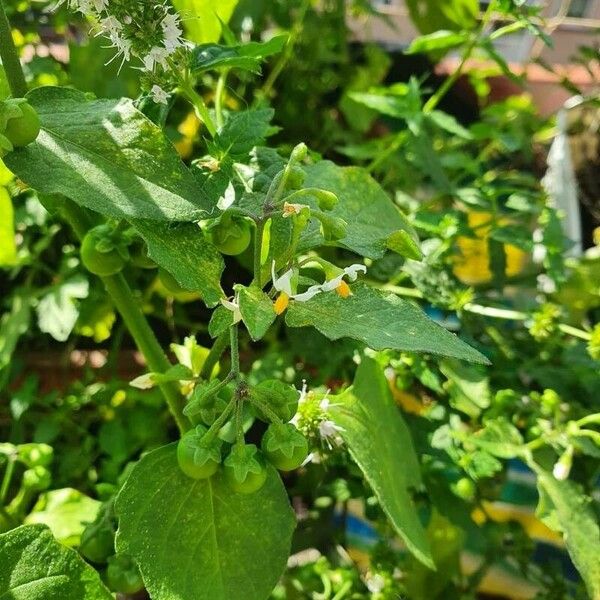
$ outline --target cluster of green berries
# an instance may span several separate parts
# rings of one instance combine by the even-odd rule
[[[294,389],[276,380],[266,380],[247,391],[250,403],[259,418],[270,423],[262,437],[260,449],[254,444],[245,443],[242,434],[231,445],[219,435],[220,428],[214,428],[218,418],[226,410],[227,402],[224,398],[224,390],[215,394],[210,392],[216,387],[213,382],[197,387],[184,411],[188,416],[199,418],[202,422],[183,435],[177,446],[177,459],[182,472],[194,479],[207,479],[222,469],[224,479],[232,490],[237,493],[248,494],[256,492],[265,484],[267,477],[267,462],[280,471],[291,471],[300,467],[308,456],[308,441],[294,425],[288,422],[295,414],[298,404],[298,394]]]

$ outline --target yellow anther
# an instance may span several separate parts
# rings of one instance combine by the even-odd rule
[[[277,315],[281,315],[285,311],[289,304],[289,296],[283,292],[281,292],[274,302],[274,309]]]
[[[353,294],[349,286],[346,282],[342,280],[336,288],[336,290],[337,294],[343,298],[346,298]]]

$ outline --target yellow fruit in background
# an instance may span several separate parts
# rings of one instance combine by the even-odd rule
[[[459,252],[454,261],[453,272],[460,281],[467,285],[475,285],[489,282],[493,278],[489,266],[489,257],[488,240],[492,218],[491,212],[473,212],[468,213],[468,224],[475,231],[476,238],[458,237],[457,244]],[[506,276],[511,277],[516,276],[522,272],[528,260],[528,254],[516,246],[509,244],[504,244],[506,255]],[[498,223],[509,223],[506,219],[500,219]]]
[[[190,112],[178,127],[178,131],[183,137],[176,141],[174,145],[179,154],[183,158],[189,158],[192,153],[194,143],[200,126],[200,122],[194,113]]]

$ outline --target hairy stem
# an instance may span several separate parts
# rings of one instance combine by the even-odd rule
[[[10,23],[9,23],[2,0],[0,0],[0,55],[12,95],[15,97],[23,97],[27,92],[27,84],[23,72],[20,61],[12,36]]]
[[[200,377],[207,380],[210,379],[214,367],[229,344],[230,340],[229,332],[226,331],[217,337],[202,367]]]

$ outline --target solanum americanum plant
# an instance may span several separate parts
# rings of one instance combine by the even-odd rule
[[[567,411],[557,392],[498,390],[493,399],[485,369],[493,360],[511,361],[511,350],[495,351],[499,332],[473,322],[499,311],[532,329],[545,357],[555,355],[563,333],[594,343],[597,337],[564,322],[552,302],[532,315],[476,305],[474,292],[453,275],[449,256],[459,237],[472,234],[464,209],[448,209],[455,196],[469,202],[477,190],[454,189],[466,174],[450,178],[439,172],[435,151],[455,134],[457,146],[482,139],[436,108],[447,88],[424,103],[417,78],[388,90],[368,75],[369,95],[344,90],[344,106],[375,117],[377,111],[409,123],[373,153],[377,140],[342,149],[345,132],[337,130],[340,151],[373,160],[366,167],[338,165],[322,157],[315,140],[290,139],[279,127],[277,85],[295,54],[304,18],[319,19],[310,2],[289,3],[295,22],[290,35],[255,36],[253,22],[270,22],[269,13],[241,19],[214,3],[113,0],[66,0],[59,10],[109,47],[122,84],[90,91],[84,76],[37,81],[34,69],[22,71],[10,31],[0,23],[0,52],[12,96],[0,103],[0,148],[20,194],[30,194],[61,229],[60,268],[52,281],[35,292],[11,330],[23,332],[33,307],[45,325],[55,312],[73,312],[85,299],[95,327],[74,316],[62,340],[92,330],[108,353],[106,372],[128,367],[118,350],[122,343],[133,343],[145,362],[144,373],[107,398],[96,413],[90,405],[94,388],[57,404],[73,412],[68,434],[92,436],[53,475],[77,472],[91,497],[69,539],[56,541],[61,529],[45,527],[57,510],[49,465],[24,452],[20,440],[0,447],[7,466],[0,490],[0,595],[24,597],[18,590],[35,580],[40,589],[26,598],[84,600],[148,596],[153,600],[262,600],[285,597],[354,598],[428,597],[416,590],[428,573],[458,563],[461,536],[442,503],[457,505],[466,519],[489,519],[482,477],[490,479],[504,469],[501,459],[519,459],[536,474],[550,526],[564,531],[568,549],[594,599],[600,598],[593,562],[579,548],[582,529],[597,531],[587,503],[578,513],[582,523],[574,533],[565,522],[565,499],[578,496],[568,477],[582,453],[597,451],[599,416]],[[372,551],[369,571],[353,578],[332,568],[325,558],[315,566],[319,591],[309,576],[279,584],[290,554],[298,516],[307,522],[293,543],[298,548],[326,522],[336,523],[334,507],[363,499],[367,517],[376,520],[383,552]],[[399,207],[401,196],[375,179],[409,142],[408,160],[431,165],[431,215],[418,208],[410,219]],[[489,262],[504,283],[505,220],[496,198],[486,210]],[[476,18],[464,31],[449,26],[443,48],[491,48],[485,27]],[[456,335],[427,316],[415,302],[430,297],[432,303],[473,321]],[[453,574],[440,580],[455,596],[471,597],[480,578]],[[22,263],[32,266],[26,285],[42,280],[46,270],[34,266],[46,240]],[[553,212],[536,213],[539,240],[553,232]],[[61,441],[61,426],[36,429],[36,441]],[[22,394],[10,406],[17,421],[34,401]],[[491,178],[481,175],[481,194],[472,205],[483,205]],[[321,546],[330,550],[346,535],[338,531]],[[114,98],[116,90],[141,90],[135,98]],[[458,164],[468,150],[460,150],[441,166]],[[518,12],[520,24],[536,29],[527,12]],[[485,558],[500,555],[501,534]],[[518,3],[491,2],[499,11]],[[37,498],[36,517],[26,517]],[[437,238],[421,243],[419,233]]]

